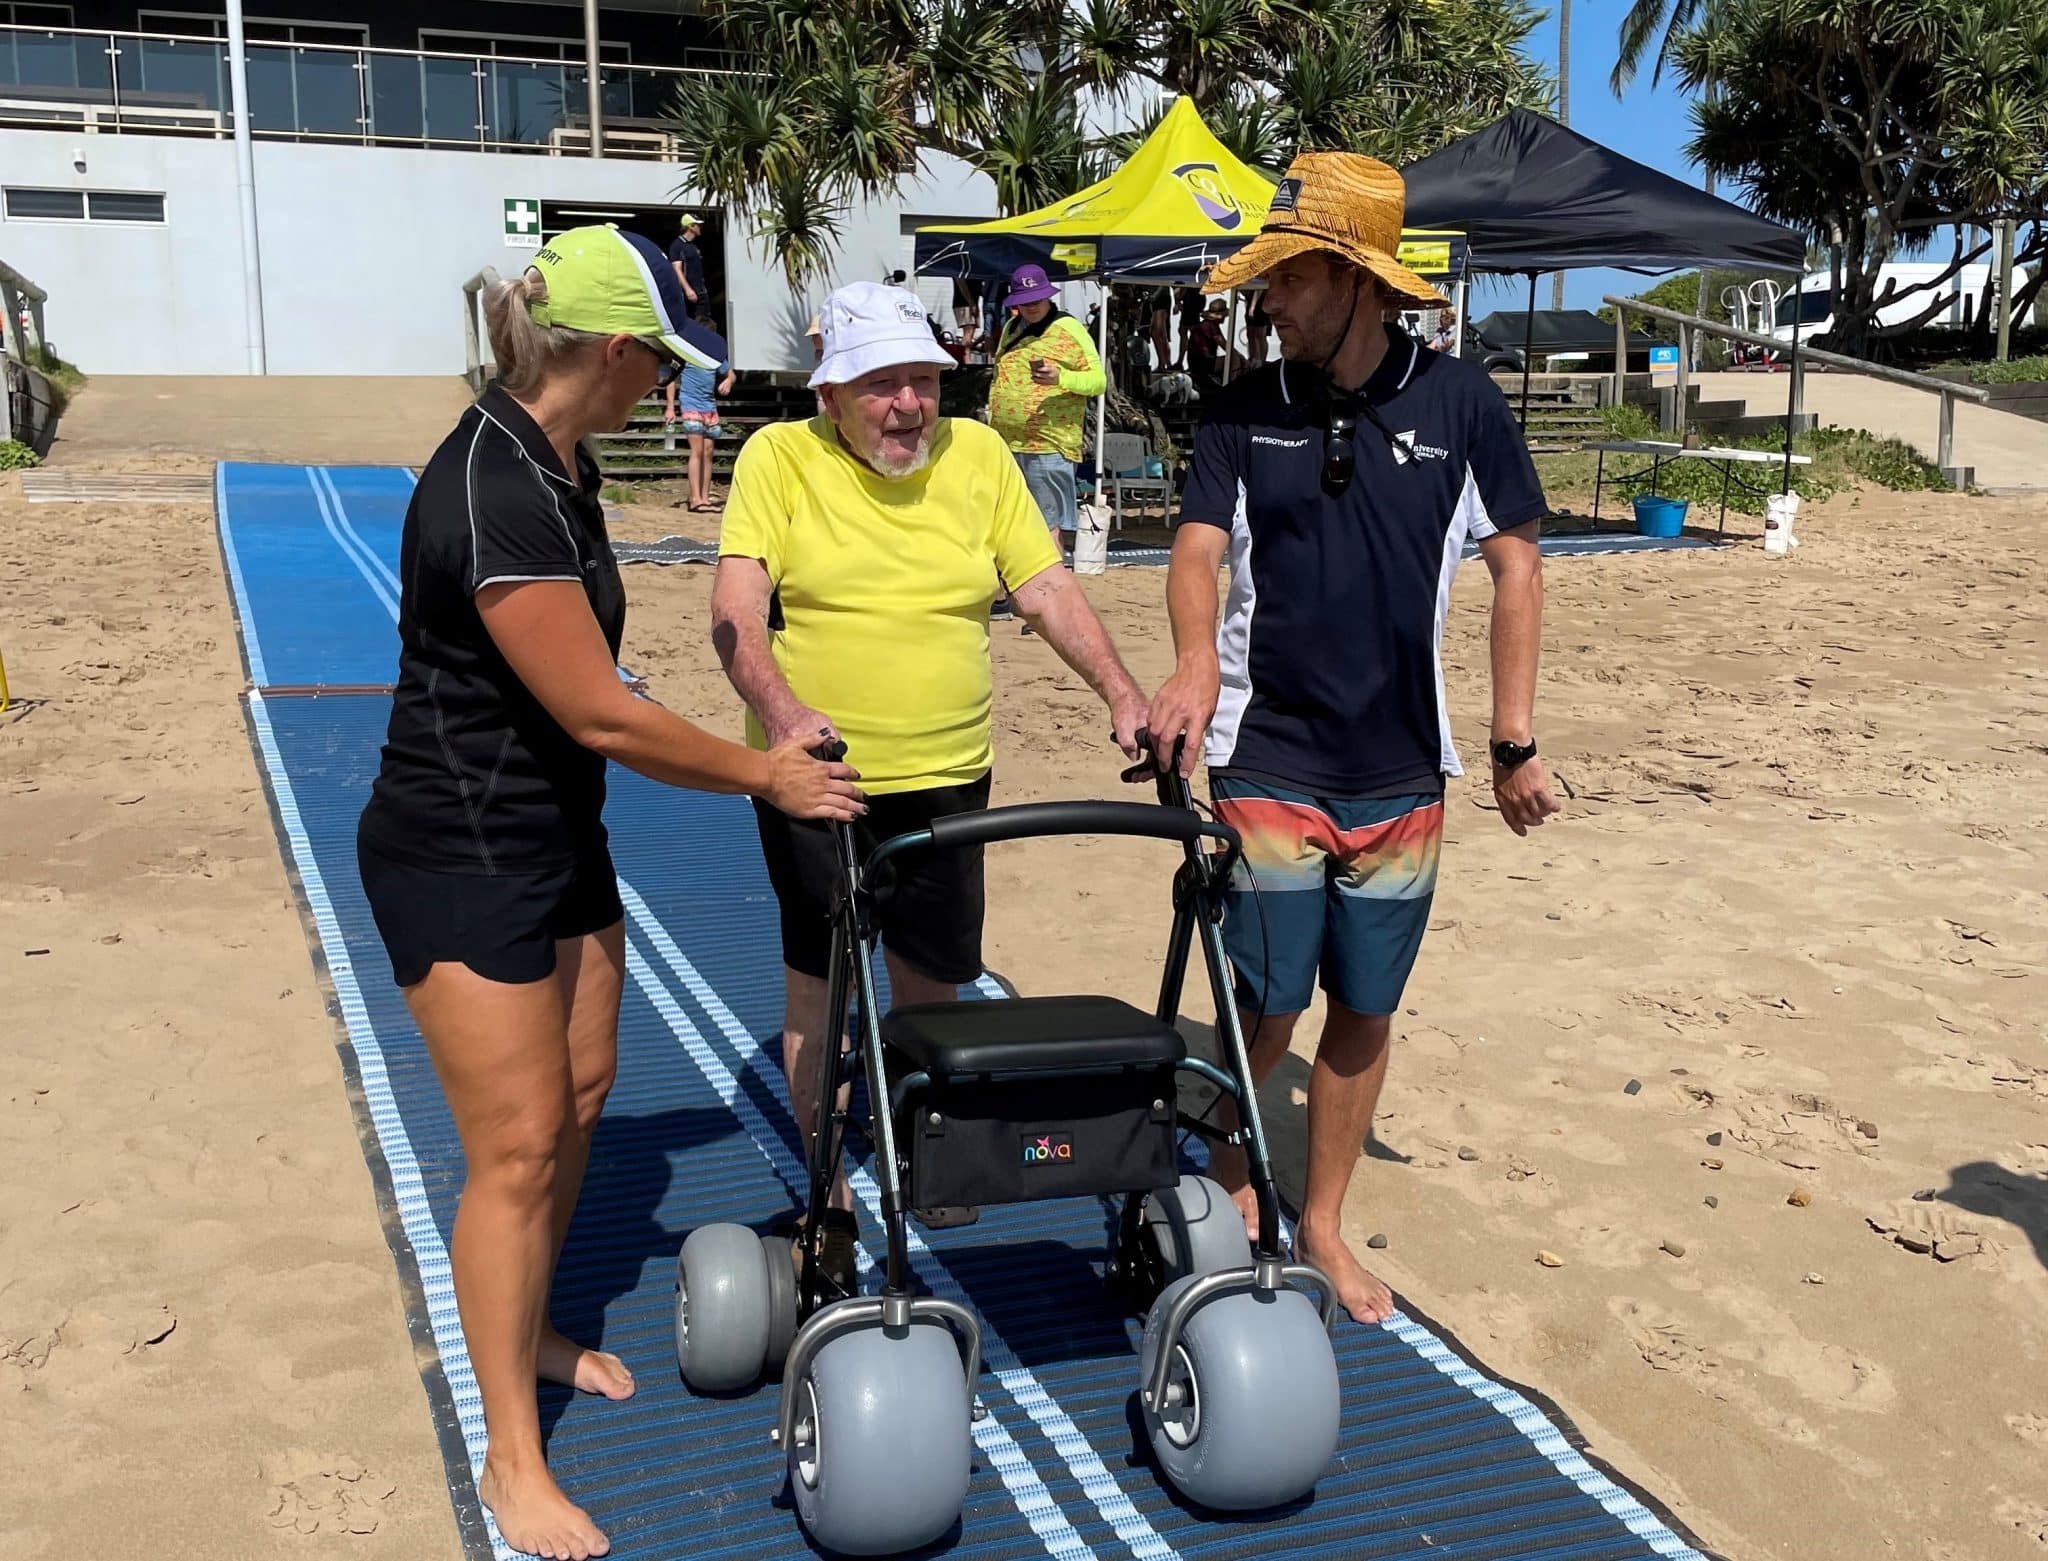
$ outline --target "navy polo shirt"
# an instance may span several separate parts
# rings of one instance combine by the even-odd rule
[[[695,304],[703,304],[708,288],[702,255],[697,245],[679,236],[669,246],[667,256],[670,261],[680,265],[690,287],[697,295]]]
[[[1440,790],[1444,776],[1461,773],[1445,707],[1439,643],[1463,544],[1539,520],[1548,510],[1523,438],[1502,393],[1477,365],[1436,353],[1391,326],[1389,352],[1360,392],[1387,432],[1360,415],[1353,436],[1356,471],[1346,492],[1333,499],[1320,486],[1330,395],[1320,374],[1283,361],[1251,372],[1216,393],[1197,432],[1179,519],[1228,531],[1230,584],[1217,642],[1222,688],[1204,754],[1212,771],[1256,776],[1329,798],[1372,798]]]

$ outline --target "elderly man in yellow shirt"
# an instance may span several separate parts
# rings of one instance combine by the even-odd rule
[[[795,736],[843,740],[869,800],[861,847],[988,804],[992,768],[989,609],[1006,580],[1017,608],[1108,706],[1116,743],[1132,758],[1148,704],[1056,549],[1005,441],[981,422],[938,415],[939,373],[954,362],[932,338],[921,301],[903,289],[862,281],[834,291],[822,312],[824,357],[811,379],[825,410],[816,419],[761,428],[740,450],[724,515],[712,605],[714,647],[749,711],[748,741],[765,749]],[[826,982],[836,858],[829,830],[758,807],[761,844],[780,909],[786,990],[783,1056],[796,1121],[808,1132],[815,1116],[816,1044],[827,1033]],[[896,1003],[947,1001],[982,974],[983,871],[978,849],[913,857],[879,911],[881,938]],[[854,1222],[843,1176],[826,1215],[826,1256],[836,1279],[852,1287]]]

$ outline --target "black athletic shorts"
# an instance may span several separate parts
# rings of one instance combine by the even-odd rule
[[[394,980],[402,989],[423,980],[436,962],[459,962],[483,978],[509,984],[531,983],[551,976],[556,968],[556,941],[593,934],[620,921],[624,915],[609,850],[601,844],[569,866],[538,871],[485,874],[442,871],[398,861],[358,834],[358,865],[366,897],[391,963]]]
[[[883,946],[932,979],[966,985],[981,977],[984,898],[983,849],[917,852],[899,859],[878,893],[876,916]],[[827,976],[832,934],[830,917],[839,864],[828,824],[795,820],[757,799],[755,807],[768,874],[779,903],[783,954],[788,967],[822,980]],[[858,856],[863,859],[884,839],[926,828],[937,818],[987,808],[992,778],[986,775],[972,783],[868,797],[868,812],[855,826]]]

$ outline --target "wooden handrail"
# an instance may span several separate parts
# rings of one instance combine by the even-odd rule
[[[1989,390],[1876,363],[1745,330],[1725,323],[1610,294],[1602,301],[1616,310],[1618,337],[1625,327],[1626,314],[1633,312],[1678,326],[1680,338],[1679,419],[1684,422],[1687,357],[1686,333],[1699,330],[1722,338],[1777,351],[1791,346],[1794,402],[1803,400],[1802,370],[1805,363],[1816,363],[1937,395],[1938,415],[1936,465],[1946,474],[1953,469],[1954,401],[1962,398],[1982,405],[1990,400]],[[1624,363],[1616,361],[1617,402]],[[1788,415],[1786,448],[1790,450],[1790,419]]]
[[[465,377],[474,392],[480,395],[488,379],[487,370],[495,370],[495,362],[483,356],[487,335],[480,323],[480,294],[485,287],[495,285],[502,280],[496,268],[487,265],[463,283],[466,366]]]

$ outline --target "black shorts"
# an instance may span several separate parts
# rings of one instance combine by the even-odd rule
[[[878,896],[876,916],[883,945],[932,980],[968,984],[981,977],[984,898],[983,850],[979,846],[960,850],[918,852],[899,860]],[[833,929],[830,917],[839,864],[829,825],[793,819],[757,799],[755,807],[769,877],[779,903],[784,961],[791,969],[823,980],[827,975]],[[858,855],[863,859],[884,839],[926,828],[937,818],[987,808],[992,778],[986,775],[972,783],[868,797],[868,814],[855,826]]]
[[[358,864],[365,895],[391,963],[394,980],[403,989],[424,979],[435,962],[459,962],[486,980],[522,985],[549,978],[556,968],[556,941],[593,934],[620,921],[624,915],[609,850],[602,844],[565,867],[490,875],[441,871],[395,860],[358,834]]]

